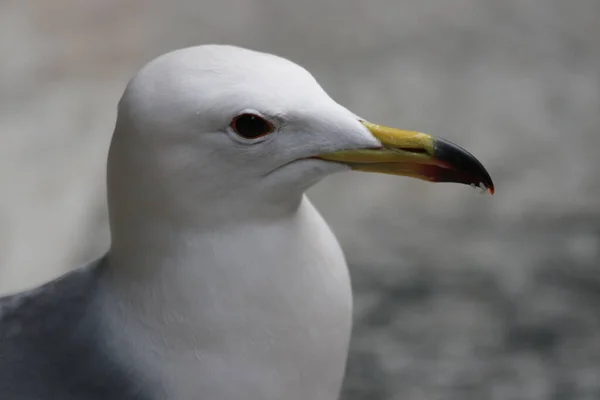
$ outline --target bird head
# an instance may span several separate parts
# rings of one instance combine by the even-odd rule
[[[297,203],[304,191],[327,175],[341,171],[352,170],[399,175],[435,182],[451,182],[479,186],[493,193],[494,187],[491,178],[480,162],[466,150],[448,141],[427,134],[388,127],[367,121],[334,101],[307,70],[292,62],[276,56],[231,46],[206,45],[174,51],[151,61],[131,80],[120,102],[116,128],[109,157],[109,196],[122,207],[148,207],[169,210],[184,219],[204,211],[220,218],[227,214],[240,216],[286,209]]]

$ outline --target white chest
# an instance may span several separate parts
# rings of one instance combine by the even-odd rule
[[[136,340],[123,344],[124,350],[141,363],[140,370],[147,371],[159,380],[169,399],[235,400],[239,399],[336,400],[344,373],[351,327],[351,289],[345,260],[334,236],[310,203],[306,201],[297,217],[284,223],[258,227],[248,226],[226,234],[215,231],[195,243],[172,269],[165,268],[150,282],[136,286],[137,292],[128,293],[129,304],[119,306],[127,315],[118,324],[122,333]]]

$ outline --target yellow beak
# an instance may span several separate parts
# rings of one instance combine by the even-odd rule
[[[347,164],[355,170],[407,176],[434,182],[453,182],[467,184],[489,190],[490,194],[494,194],[494,186],[490,176],[481,163],[472,155],[462,148],[444,139],[436,138],[427,134],[382,126],[365,121],[361,121],[382,144],[380,148],[372,149],[345,150],[317,156],[322,159]]]

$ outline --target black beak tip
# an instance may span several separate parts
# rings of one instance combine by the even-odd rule
[[[485,188],[493,195],[495,190],[493,182],[489,174],[481,162],[465,149],[445,139],[436,138],[434,146],[434,156],[441,161],[448,165],[448,170],[441,174],[439,181],[452,182],[461,183]]]

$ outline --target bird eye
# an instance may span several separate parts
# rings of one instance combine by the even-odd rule
[[[260,116],[253,114],[245,113],[247,114],[242,114],[234,118],[231,123],[231,128],[240,136],[247,139],[255,139],[272,133],[275,129],[272,123],[271,123]]]

